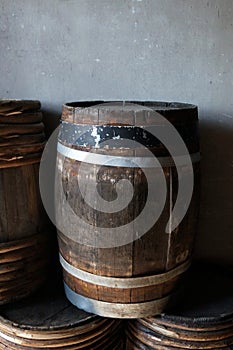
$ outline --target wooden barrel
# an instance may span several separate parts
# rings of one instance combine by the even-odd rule
[[[158,102],[110,103],[106,106],[100,102],[70,103],[63,106],[62,121],[59,135],[57,163],[57,176],[61,178],[64,194],[56,199],[58,219],[63,223],[62,230],[59,225],[58,236],[60,251],[60,258],[63,268],[66,293],[71,302],[87,311],[108,317],[131,318],[143,317],[160,313],[168,302],[173,291],[190,264],[198,214],[199,188],[199,160],[198,115],[196,106],[186,104]],[[113,247],[101,247],[88,243],[91,235],[95,241],[96,228],[101,227],[112,229],[119,226],[123,226],[138,217],[146,205],[148,193],[148,183],[144,172],[139,165],[131,165],[124,160],[137,153],[139,162],[145,164],[144,149],[113,145],[102,146],[102,142],[116,141],[122,139],[130,139],[149,149],[160,162],[167,189],[164,208],[159,218],[145,234],[138,238],[136,228],[131,241],[125,244],[118,244],[117,235],[113,239]],[[166,229],[178,191],[178,179],[177,170],[169,152],[159,139],[145,129],[145,127],[163,127],[168,121],[172,124],[185,143],[193,163],[179,165],[179,171],[182,175],[194,173],[194,189],[190,205],[182,222],[171,232],[166,233]],[[116,187],[119,180],[129,180],[133,185],[134,193],[131,201],[127,207],[117,213],[105,213],[91,206],[97,202],[95,195],[90,189],[90,185],[97,182],[98,192],[106,201],[114,201],[116,197]],[[88,224],[88,229],[85,224],[72,225],[72,219],[65,210],[66,202],[70,205],[74,213]],[[150,170],[151,165],[147,164],[152,181],[159,187],[159,176],[156,169]],[[80,179],[84,185],[89,203],[85,202],[79,187]],[[90,162],[83,160],[90,151],[97,153]],[[109,155],[114,158],[114,164],[109,165],[104,162]],[[86,171],[79,169],[84,162]],[[152,203],[156,208],[157,202],[152,199]]]
[[[44,126],[42,122],[42,113],[38,110],[40,107],[40,101],[0,100],[0,190],[1,194],[0,209],[0,304],[13,301],[29,294],[33,291],[45,280],[48,261],[48,220],[42,205],[39,189],[39,163],[45,143]]]
[[[214,266],[202,265],[195,265],[187,278],[184,288],[182,299],[180,303],[162,315],[148,318],[131,321],[128,323],[127,338],[127,349],[138,349],[142,350],[151,349],[172,349],[233,349],[233,278],[232,274],[229,270]]]
[[[102,318],[92,314],[89,314],[76,308],[68,301],[63,293],[62,288],[55,283],[54,285],[48,285],[26,300],[7,306],[0,308],[0,348],[12,350],[47,349],[75,349],[90,350],[88,349],[99,350],[122,350],[122,325],[121,321]]]

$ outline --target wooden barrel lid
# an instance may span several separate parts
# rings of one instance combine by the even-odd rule
[[[22,112],[27,111],[34,111],[40,109],[41,105],[40,101],[36,100],[29,100],[11,99],[0,99],[0,113],[3,114],[10,114]]]
[[[120,337],[121,325],[119,321],[105,319],[95,315],[87,313],[73,306],[65,297],[62,286],[58,281],[50,281],[44,288],[34,295],[23,301],[7,306],[0,308],[0,344],[7,346],[11,349],[39,349],[43,348],[68,349],[114,349],[116,344],[120,343]],[[118,349],[122,349],[119,345]]]

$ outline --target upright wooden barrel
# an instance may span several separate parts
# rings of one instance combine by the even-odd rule
[[[47,229],[48,221],[44,211],[40,197],[39,186],[39,164],[45,141],[44,126],[42,122],[42,114],[39,101],[7,100],[0,100],[0,191],[1,195],[0,208],[0,304],[12,301],[20,298],[29,294],[37,288],[45,279],[48,260],[48,242]]]
[[[18,302],[10,306],[5,306],[0,309],[0,348],[9,350],[50,349],[100,350],[122,350],[122,325],[120,321],[102,318],[92,314],[89,314],[76,308],[68,301],[58,285],[47,285],[44,289],[39,291],[33,296],[24,301]]]
[[[194,267],[187,278],[182,299],[180,303],[162,315],[128,322],[127,339],[127,349],[131,350],[162,349],[166,350],[181,349],[233,349],[233,278],[232,273],[227,270],[216,266],[199,265]]]
[[[58,233],[61,263],[63,267],[66,294],[71,302],[81,308],[106,317],[135,318],[143,317],[160,313],[169,301],[171,294],[190,264],[197,221],[199,194],[199,159],[198,114],[196,106],[186,104],[158,102],[110,103],[104,104],[100,101],[87,103],[71,103],[64,105],[58,143],[57,174],[62,183],[62,193],[58,193],[56,198],[57,214],[60,223]],[[161,168],[167,189],[164,205],[159,219],[139,238],[137,228],[133,229],[132,239],[128,241],[123,239],[129,234],[125,227],[121,233],[121,243],[118,234],[112,234],[116,227],[124,227],[130,223],[134,225],[147,205],[149,194],[148,176],[159,192]],[[178,172],[181,177],[194,173],[194,188],[191,201],[184,218],[175,229],[171,230],[168,224],[178,193]],[[158,129],[162,133],[168,122],[185,143],[192,162],[180,162],[178,170],[174,165],[174,160],[166,147],[159,138]],[[133,195],[128,205],[117,212],[103,212],[96,207],[98,204],[97,193],[110,204],[117,198],[118,183],[127,180],[133,185]],[[97,232],[98,227],[105,228],[112,236],[110,246],[104,246],[106,235],[103,239]],[[66,209],[68,204],[81,220],[78,224],[73,224],[72,218]],[[152,165],[145,154],[145,148],[150,150],[160,165]],[[149,212],[158,206],[157,199],[152,196]],[[137,142],[133,147],[123,143],[122,140]],[[155,126],[157,137],[151,132]],[[145,217],[141,228],[147,225]],[[177,153],[176,156],[182,158],[183,154]],[[92,190],[96,184],[97,192]],[[97,245],[102,238],[102,245]],[[80,189],[80,181],[84,189]],[[91,152],[95,154],[88,158]]]

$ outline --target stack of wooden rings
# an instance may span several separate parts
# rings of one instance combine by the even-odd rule
[[[127,350],[146,350],[161,349],[165,350],[198,349],[233,349],[233,279],[232,273],[227,270],[214,266],[205,266],[201,265],[194,268],[186,281],[183,298],[181,302],[162,315],[138,320],[130,321],[128,325],[127,336]]]
[[[24,164],[34,163],[40,159],[44,146],[45,141],[44,126],[42,122],[42,113],[40,110],[41,105],[39,101],[23,100],[0,100],[0,168],[4,167],[8,168]]]
[[[89,314],[74,307],[66,298],[58,286],[45,286],[44,291],[40,291],[26,300],[14,304],[10,306],[5,306],[1,308],[0,324],[0,348],[14,350],[47,349],[76,350],[80,349],[87,350],[123,350],[122,331],[122,325],[120,321],[111,319],[105,319],[92,314]]]
[[[0,193],[1,197],[0,206],[0,304],[8,303],[23,297],[31,293],[45,280],[48,261],[48,234],[46,234],[48,221],[43,208],[40,196],[39,187],[39,163],[45,143],[44,125],[42,122],[42,114],[39,101],[5,100],[0,100]]]

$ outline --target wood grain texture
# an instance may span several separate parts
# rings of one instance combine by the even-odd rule
[[[42,112],[34,112],[24,113],[18,112],[7,114],[7,115],[0,112],[0,123],[3,124],[21,124],[36,123],[41,122],[43,117]]]
[[[12,146],[9,148],[8,146],[2,147],[0,147],[0,159],[6,157],[12,156],[12,157],[16,156],[15,157],[23,155],[27,155],[33,153],[38,153],[43,151],[45,144],[45,142],[41,143],[35,143],[31,145],[24,145]]]
[[[39,189],[39,164],[31,164],[22,166],[3,169],[0,169],[0,182],[1,196],[2,200],[0,202],[0,241],[1,243],[24,238],[45,231],[48,221],[41,201]]]
[[[4,243],[0,243],[0,304],[9,303],[31,294],[33,292],[47,279],[47,268],[49,263],[50,243],[50,238],[49,234],[39,234],[30,237],[15,241]]]
[[[129,321],[127,329],[127,346],[131,349],[217,349],[232,349],[233,345],[233,286],[232,273],[228,269],[213,265],[197,264],[192,267],[186,278],[183,293],[178,304],[169,309],[161,315],[137,320]]]
[[[27,111],[37,111],[39,108],[40,110],[41,105],[40,101],[36,100],[28,100],[0,99],[0,113],[2,114],[9,115],[16,114],[20,114]]]
[[[0,137],[0,148],[3,147],[8,146],[12,146],[12,147],[20,145],[29,145],[37,143],[44,142],[45,140],[45,134],[43,133],[40,133],[38,134],[17,135],[13,135],[2,137]]]
[[[15,156],[3,156],[0,160],[0,169],[6,169],[20,167],[24,166],[37,165],[37,167],[40,162],[42,154],[41,152],[37,153],[32,153],[23,155]]]
[[[36,123],[32,124],[11,124],[10,126],[7,124],[0,124],[0,137],[6,136],[17,135],[33,134],[37,134],[43,132],[44,130],[44,124],[42,123]]]
[[[42,115],[41,111],[31,112],[40,108],[40,101],[24,101],[0,100],[0,193],[1,197],[0,206],[0,304],[12,302],[27,296],[34,292],[46,279],[48,270],[49,260],[49,235],[46,235],[49,229],[49,222],[41,201],[39,186],[39,163],[45,144],[44,125],[42,122]]]
[[[33,296],[22,302],[18,302],[11,306],[5,306],[0,309],[0,345],[1,349],[28,349],[80,349],[87,350],[91,349],[96,350],[100,349],[111,350],[123,350],[123,336],[122,329],[123,325],[120,321],[97,317],[80,310],[71,305],[65,297],[60,285],[56,281],[52,280],[41,290]]]
[[[64,156],[59,153],[57,157],[59,166],[57,173],[62,182],[65,196],[58,198],[58,212],[64,220],[63,232],[58,231],[58,239],[61,254],[68,263],[82,270],[96,275],[123,278],[130,277],[159,275],[167,271],[171,271],[186,261],[191,260],[197,222],[199,202],[199,163],[194,163],[192,168],[186,165],[180,166],[179,172],[183,175],[194,172],[194,191],[190,205],[184,219],[173,232],[166,233],[165,229],[176,201],[178,190],[178,180],[177,171],[174,166],[163,166],[163,172],[167,188],[166,202],[160,218],[148,232],[139,239],[135,238],[132,243],[112,248],[97,248],[81,244],[70,237],[66,233],[66,227],[69,227],[71,221],[63,210],[66,200],[75,213],[90,225],[89,232],[81,222],[76,229],[79,235],[88,239],[95,227],[105,227],[109,229],[127,224],[135,219],[144,208],[147,200],[148,185],[145,175],[141,169],[121,166],[110,166],[104,165],[99,169],[93,164],[85,164],[85,170],[80,171],[81,162]],[[130,125],[137,126],[150,126],[156,124],[156,117],[151,118],[146,109],[139,113],[130,112],[123,115],[118,108],[102,109],[95,100],[93,103],[73,103],[63,106],[62,120],[66,131],[60,133],[59,142],[72,149],[87,151],[96,147],[87,143],[86,147],[75,135],[68,136],[78,125],[107,125],[111,127]],[[84,297],[100,301],[105,301],[115,303],[141,303],[161,298],[170,294],[180,283],[182,275],[160,285],[153,285],[142,288],[128,288],[124,289],[110,288],[81,280],[64,270],[64,280],[72,290]],[[175,103],[135,102],[156,111],[157,111],[173,124],[177,131],[181,125],[189,152],[199,152],[199,144],[197,129],[198,114],[196,106]],[[106,213],[98,211],[93,208],[96,201],[95,197],[89,189],[89,183],[97,183],[99,194],[105,199],[111,201],[116,198],[116,184],[123,179],[131,182],[134,190],[133,198],[127,207],[117,213]],[[114,148],[105,149],[100,147],[98,153],[115,156],[131,156],[132,149]],[[164,146],[155,140],[155,144],[151,145],[150,149],[156,157],[168,156]],[[86,190],[85,194],[93,207],[85,202],[79,188],[78,180],[82,182]],[[154,170],[153,175],[154,184],[159,184],[159,170]],[[137,149],[139,156],[143,156],[143,152]],[[156,198],[152,206],[157,205]]]

